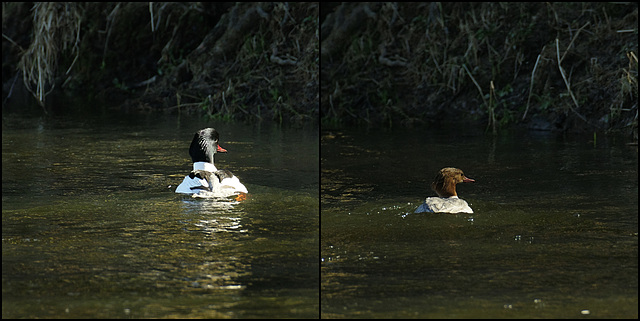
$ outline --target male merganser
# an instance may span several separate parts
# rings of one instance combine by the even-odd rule
[[[467,202],[458,198],[456,190],[456,184],[463,182],[475,182],[475,180],[466,177],[463,172],[459,169],[451,167],[447,167],[442,169],[437,173],[431,186],[432,189],[437,193],[439,197],[430,197],[426,198],[425,202],[418,207],[414,213],[430,212],[435,213],[473,213]]]
[[[246,188],[229,170],[218,170],[214,164],[214,156],[217,152],[226,153],[227,150],[218,145],[219,138],[219,134],[214,128],[206,128],[196,132],[190,146],[189,153],[193,162],[193,170],[176,189],[176,193],[190,194],[194,197],[227,197],[242,193],[248,193]]]

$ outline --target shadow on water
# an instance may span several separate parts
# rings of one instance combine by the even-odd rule
[[[270,318],[274,317],[315,318],[319,312],[318,246],[319,242],[318,130],[252,126],[225,123],[213,124],[185,118],[142,117],[136,120],[125,118],[103,123],[104,119],[62,120],[50,119],[42,120],[4,119],[3,130],[3,317],[126,318]],[[232,170],[249,189],[249,198],[241,202],[198,200],[172,192],[191,169],[188,147],[195,130],[213,125],[221,134],[221,144],[230,152],[215,159],[218,167]]]
[[[322,134],[321,189],[322,214],[321,237],[321,313],[325,318],[484,318],[579,317],[585,315],[597,317],[637,317],[637,199],[637,149],[607,137],[596,145],[580,137],[533,136],[528,133],[489,137],[476,133],[452,132],[445,135],[424,130],[358,133],[349,131],[327,132]],[[428,187],[436,171],[445,166],[459,167],[477,182],[458,185],[458,193],[474,210],[475,214],[413,214],[414,209],[428,196],[436,196]]]

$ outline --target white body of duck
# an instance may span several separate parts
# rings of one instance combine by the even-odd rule
[[[245,186],[241,183],[237,177],[227,170],[218,170],[214,164],[214,155],[218,152],[224,153],[228,151],[218,145],[219,135],[215,129],[211,128],[206,128],[196,132],[190,147],[189,153],[193,162],[193,171],[185,177],[183,181],[176,189],[175,193],[189,194],[193,197],[207,198],[218,197],[222,198],[248,192]]]
[[[218,170],[212,163],[204,162],[195,162],[193,166],[192,174],[186,176],[183,181],[176,189],[176,193],[190,194],[194,197],[208,198],[211,197],[227,197],[243,193],[248,193],[246,187],[240,182],[238,178],[229,171],[225,170]]]
[[[436,213],[473,213],[473,211],[466,201],[458,198],[456,190],[456,184],[463,182],[475,182],[475,180],[466,177],[463,172],[459,169],[451,167],[447,167],[442,169],[437,173],[431,186],[432,189],[437,193],[439,197],[430,197],[426,198],[424,203],[417,208],[414,213],[421,213],[425,212]]]
[[[426,198],[425,202],[418,207],[414,213],[421,213],[425,212],[436,213],[473,213],[473,211],[470,207],[467,202],[455,196],[447,198],[435,197],[430,197]]]

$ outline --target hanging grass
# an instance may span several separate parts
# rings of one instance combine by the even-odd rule
[[[77,57],[65,73],[69,73],[75,62],[79,53],[80,27],[82,20],[78,3],[37,2],[33,6],[33,37],[31,43],[22,56],[19,63],[19,69],[22,70],[25,87],[34,95],[40,105],[44,106],[46,96],[55,88],[54,78],[57,73],[59,55],[69,52]]]
[[[101,2],[97,3],[3,3],[3,31],[4,45],[6,50],[5,71],[13,66],[19,69],[26,87],[41,105],[45,105],[47,94],[64,90],[66,96],[97,100],[129,112],[165,111],[171,113],[199,113],[204,117],[235,120],[273,120],[278,122],[313,123],[319,115],[319,3],[295,3],[213,2],[119,3]]]

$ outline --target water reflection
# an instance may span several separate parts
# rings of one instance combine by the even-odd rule
[[[195,215],[199,217],[206,217],[206,219],[198,219],[198,223],[193,223],[196,227],[200,228],[203,233],[212,236],[212,234],[223,232],[234,233],[246,233],[249,231],[241,225],[241,216],[244,214],[241,209],[235,209],[242,202],[231,199],[194,199],[183,196],[184,199],[182,201],[185,215],[190,216]]]

